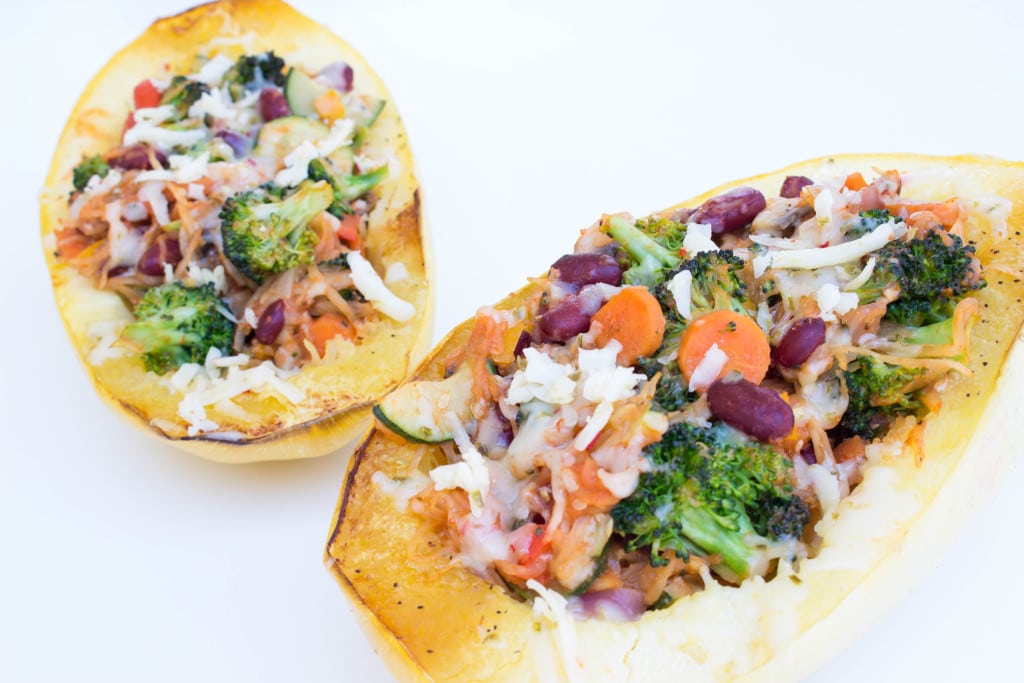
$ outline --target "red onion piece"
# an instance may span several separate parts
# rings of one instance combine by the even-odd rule
[[[645,610],[643,595],[640,591],[628,588],[616,588],[604,590],[588,592],[578,598],[580,607],[584,616],[588,618],[600,618],[617,621],[633,621],[639,619]]]

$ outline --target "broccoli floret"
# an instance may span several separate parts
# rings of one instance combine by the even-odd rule
[[[238,100],[248,91],[259,90],[269,83],[283,88],[286,78],[286,62],[270,50],[269,52],[252,55],[245,55],[239,58],[225,75],[224,80],[233,99]]]
[[[915,393],[906,391],[907,386],[925,371],[921,368],[910,368],[888,364],[867,355],[854,360],[843,374],[849,398],[849,404],[838,426],[850,433],[868,439],[874,439],[884,434],[895,417],[919,414],[923,408]]]
[[[805,501],[796,495],[782,496],[767,495],[762,497],[756,509],[751,515],[754,527],[762,536],[778,540],[801,538],[810,516],[809,509]]]
[[[879,297],[884,290],[894,285],[899,285],[899,297],[888,304],[885,316],[887,320],[912,327],[920,327],[945,320],[951,316],[958,301],[968,293],[985,285],[973,246],[964,244],[959,237],[940,230],[932,230],[922,236],[906,241],[892,241],[874,253],[876,264],[871,276],[857,292],[862,302],[870,302]]]
[[[625,249],[629,256],[633,265],[623,273],[623,283],[633,285],[640,285],[652,288],[664,280],[666,270],[678,267],[682,259],[674,252],[625,219],[615,216],[609,220],[606,229],[609,235]]]
[[[745,283],[740,274],[744,267],[744,261],[729,250],[698,253],[695,257],[684,262],[672,272],[666,275],[666,282],[670,281],[677,273],[685,270],[691,272],[690,301],[691,311],[695,317],[714,310],[725,309],[750,315],[750,301]],[[655,288],[655,294],[667,316],[679,317],[674,295],[664,283]]]
[[[682,246],[686,231],[685,224],[670,219],[651,216],[637,220],[635,226],[644,233],[656,240],[671,252],[678,253]]]
[[[879,226],[888,222],[891,220],[895,222],[904,222],[900,216],[893,217],[887,209],[873,209],[872,210],[862,211],[858,214],[858,218],[849,225],[846,230],[846,235],[850,238],[858,238],[871,232]]]
[[[218,348],[223,354],[231,351],[235,325],[225,315],[226,305],[215,295],[213,283],[208,283],[198,287],[188,287],[178,282],[172,282],[147,290],[134,309],[135,322],[126,326],[122,335],[123,339],[140,352],[146,370],[161,374],[171,371],[185,363],[203,363],[210,348]]]
[[[73,185],[76,190],[83,191],[93,176],[105,177],[111,168],[99,154],[89,157],[84,157],[80,163],[73,169]]]
[[[757,442],[741,440],[721,424],[707,429],[677,422],[663,435],[662,440],[647,447],[644,452],[653,469],[641,475],[636,491],[611,510],[616,531],[623,536],[628,550],[649,549],[652,566],[664,565],[663,551],[672,551],[682,558],[692,552],[701,555],[716,555],[721,558],[719,567],[740,580],[752,573],[759,558],[757,546],[758,535],[751,516],[766,517],[760,510],[765,499],[791,498],[789,476],[792,462],[771,446]]]
[[[656,373],[661,373],[655,390],[654,399],[655,407],[664,412],[677,411],[697,399],[696,393],[688,391],[688,382],[683,376],[678,364],[674,360],[665,365],[655,357],[641,357],[635,367],[649,378],[654,377]]]
[[[161,97],[161,105],[171,105],[175,111],[175,118],[179,120],[187,117],[189,108],[205,93],[209,92],[209,86],[204,83],[190,79],[185,76],[174,76],[170,84]]]
[[[386,178],[388,174],[387,166],[382,166],[368,173],[357,175],[349,175],[340,173],[328,159],[318,158],[309,162],[308,171],[308,177],[314,181],[322,180],[330,184],[333,191],[334,198],[328,210],[333,215],[341,219],[347,214],[353,213],[348,202],[354,199],[361,197]]]
[[[232,196],[224,203],[220,214],[225,255],[247,276],[259,284],[267,277],[298,265],[312,263],[318,239],[316,231],[310,227],[310,221],[330,206],[333,200],[333,193],[328,183],[307,181],[302,182],[293,194],[281,198],[271,189],[260,187]]]

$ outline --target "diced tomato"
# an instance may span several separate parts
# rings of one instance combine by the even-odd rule
[[[129,112],[126,118],[123,129],[122,134],[132,128],[135,124],[134,112]]]
[[[526,523],[510,533],[509,544],[513,559],[511,562],[503,562],[496,563],[499,568],[507,577],[525,580],[538,578],[546,572],[551,559],[550,545],[545,533],[545,526],[534,523]]]
[[[150,108],[158,106],[161,100],[161,93],[151,80],[147,79],[137,84],[134,89],[134,104],[136,109],[143,108]]]
[[[336,232],[339,239],[348,244],[351,249],[359,249],[361,246],[361,238],[358,230],[360,219],[358,215],[354,214],[347,214],[340,222]]]

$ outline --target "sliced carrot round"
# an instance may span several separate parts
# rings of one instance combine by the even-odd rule
[[[756,384],[762,381],[770,366],[770,348],[767,337],[755,321],[746,315],[729,310],[715,310],[696,319],[689,324],[681,336],[678,357],[679,366],[688,381],[713,344],[726,355],[727,359],[718,377],[722,377],[732,371],[739,371],[745,379]]]
[[[620,343],[622,348],[618,355],[617,360],[620,365],[634,365],[639,357],[653,354],[661,345],[665,330],[665,319],[658,301],[645,287],[631,286],[622,289],[604,304],[591,319],[591,330],[597,347],[602,348],[614,339]]]
[[[328,341],[338,336],[351,340],[355,335],[355,330],[349,322],[340,314],[331,312],[323,315],[315,319],[309,326],[309,338],[320,356],[324,355]]]

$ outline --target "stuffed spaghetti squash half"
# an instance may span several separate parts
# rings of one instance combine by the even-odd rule
[[[432,312],[429,255],[412,155],[403,125],[384,85],[358,53],[327,29],[276,0],[222,0],[160,20],[112,58],[88,86],[73,111],[58,144],[41,202],[42,236],[56,300],[72,342],[100,394],[137,425],[180,448],[208,458],[232,463],[320,456],[356,436],[368,423],[371,404],[401,381],[427,348]]]
[[[409,380],[374,408],[380,420],[352,459],[327,544],[326,564],[355,604],[371,638],[401,681],[795,681],[834,654],[915,581],[1018,449],[1006,428],[1023,416],[1013,393],[1024,372],[1019,337],[1024,316],[1024,165],[987,158],[880,155],[822,158],[722,187],[646,218],[607,214],[582,232],[572,253],[558,257],[547,274],[454,330]]]

